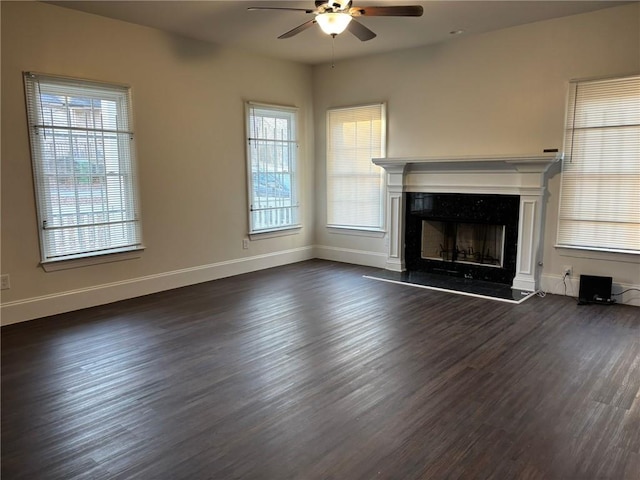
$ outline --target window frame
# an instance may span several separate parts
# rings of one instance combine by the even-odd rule
[[[247,101],[245,105],[245,127],[248,216],[248,235],[253,239],[293,234],[301,228],[301,216],[299,170],[300,166],[299,119],[299,107]],[[290,210],[290,222],[284,224],[260,227],[255,217],[259,209],[254,207],[257,202],[254,189],[255,185],[254,173],[260,175],[260,167],[254,172],[254,158],[252,154],[252,142],[257,140],[276,143],[281,142],[289,143],[288,157],[289,197],[291,205],[284,205],[265,208]],[[293,137],[286,140],[266,139],[259,139],[254,131],[252,133],[252,119],[256,111],[274,112],[274,115],[279,115],[288,120],[288,136]],[[286,189],[286,182],[283,177],[280,183]],[[282,172],[267,172],[267,175],[272,173],[275,175]]]
[[[640,74],[633,74],[613,77],[573,80],[569,82],[566,105],[564,148],[556,230],[556,248],[584,252],[593,255],[596,251],[608,254],[640,255],[640,242],[636,249],[619,247],[632,239],[615,245],[605,238],[605,232],[609,237],[626,238],[624,231],[613,228],[604,230],[602,234],[591,233],[581,237],[576,230],[570,232],[569,224],[583,224],[587,227],[598,220],[588,217],[584,207],[579,209],[571,208],[580,194],[577,189],[586,187],[592,181],[601,189],[607,186],[607,181],[596,177],[607,177],[606,161],[620,163],[621,167],[628,166],[633,170],[631,162],[634,160],[618,154],[612,155],[610,151],[611,145],[624,145],[628,149],[630,144],[623,142],[619,132],[613,138],[606,134],[607,130],[621,131],[625,128],[634,128],[640,130],[638,123],[625,123],[625,104],[614,111],[617,117],[614,123],[603,119],[608,112],[604,108],[594,109],[598,121],[590,120],[587,113],[592,103],[612,103],[612,95],[621,91],[616,92],[616,83],[628,81],[635,82],[635,87],[640,89]],[[598,87],[600,85],[610,89],[608,96],[603,99],[600,95],[586,94],[582,100],[579,95],[580,88]],[[640,223],[640,218],[624,215],[624,221],[607,218],[608,222],[626,223],[637,228]],[[597,216],[606,216],[606,209],[600,209],[596,206],[589,209],[589,214]],[[582,171],[570,172],[574,157],[580,164]],[[632,176],[640,183],[640,171]],[[632,191],[640,198],[640,187]],[[578,180],[583,187],[571,186]],[[576,140],[577,133],[585,137]],[[601,137],[593,139],[591,134]]]
[[[131,87],[127,85],[33,72],[23,72],[30,151],[40,246],[40,264],[47,272],[133,258],[138,258],[143,249],[141,220],[131,95]],[[58,117],[52,110],[50,119],[45,120],[43,99],[47,95],[66,96],[80,100],[91,99],[91,122],[83,127],[77,125],[71,116],[73,110],[67,105],[61,106],[67,113],[66,124],[57,121]],[[97,204],[102,210],[94,211],[94,188],[90,186],[91,212],[83,212],[79,200],[81,188],[79,180],[82,176],[91,178],[91,182],[103,178],[101,197]],[[65,216],[59,195],[66,192],[60,189],[60,180],[73,179],[74,200],[70,203],[75,209],[75,221],[59,225],[55,218]],[[101,103],[99,121],[97,126],[93,101],[112,101],[115,118],[124,117],[124,128],[105,126]],[[91,154],[87,154],[87,166],[92,168],[104,167],[104,172],[76,172],[76,163],[82,155],[76,151],[76,141],[80,137],[84,131],[85,148],[95,147],[92,151],[96,156],[91,163]],[[118,222],[111,219],[108,178],[115,175],[117,179],[121,218]],[[68,136],[69,158],[73,167],[70,172],[62,172],[58,170],[60,159],[66,155],[57,153],[55,139],[59,135]],[[71,237],[75,236],[76,249],[65,240],[55,239],[55,229],[68,232]],[[121,224],[123,242],[115,243],[112,238],[111,226]],[[118,165],[115,171],[107,172],[107,150],[111,155],[111,161]],[[85,237],[102,236],[105,244],[101,246]],[[51,154],[51,145],[44,141],[47,131],[51,132],[54,148]],[[46,161],[54,161],[55,172],[47,171]],[[56,178],[54,186],[46,186],[45,177]],[[93,216],[93,221],[79,220],[83,216]],[[82,239],[82,229],[91,232]],[[107,220],[95,220],[96,216],[106,216]],[[53,198],[56,191],[58,199]]]
[[[326,182],[326,227],[330,232],[377,237],[383,235],[386,231],[386,183],[387,179],[386,170],[372,163],[371,158],[385,158],[387,153],[387,105],[385,101],[362,104],[328,108],[326,114]],[[376,211],[379,221],[379,225],[359,225],[333,222],[331,217],[330,196],[331,172],[329,168],[332,142],[331,113],[341,111],[347,112],[362,109],[368,109],[374,107],[380,107],[380,155],[371,156],[366,165],[378,172],[380,182],[379,201]]]

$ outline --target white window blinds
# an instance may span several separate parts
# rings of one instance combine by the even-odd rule
[[[558,231],[558,246],[573,248],[635,253],[640,253],[640,75],[621,78],[595,81],[580,81],[571,83],[568,106]]]
[[[327,114],[327,222],[329,226],[360,229],[379,230],[383,229],[383,202],[384,170],[372,163],[372,158],[381,158],[385,156],[386,126],[385,104],[376,104],[346,108],[330,109]]]
[[[42,262],[47,262],[138,249],[141,245],[141,233],[136,188],[130,95],[128,87],[29,73],[24,73],[25,89],[41,241]]]
[[[297,109],[285,107],[248,103],[247,108],[247,136],[249,201],[250,205],[250,234],[299,227],[297,191]]]

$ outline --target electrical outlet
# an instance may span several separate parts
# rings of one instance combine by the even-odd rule
[[[563,276],[565,277],[570,276],[568,277],[572,276],[572,266],[564,266],[563,269]]]
[[[249,239],[245,238],[242,242],[242,248],[244,249],[248,249],[249,247]]]
[[[0,289],[3,290],[10,289],[10,279],[9,274],[2,274],[0,278]]]

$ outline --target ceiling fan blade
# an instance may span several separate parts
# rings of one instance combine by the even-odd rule
[[[316,23],[316,19],[312,19],[279,36],[278,39],[284,39],[292,37],[312,26]]]
[[[359,39],[362,41],[367,41],[372,39],[376,37],[376,34],[368,28],[359,22],[352,18],[347,27],[348,30]]]
[[[353,16],[414,16],[418,17],[423,15],[423,7],[419,5],[407,6],[386,6],[352,7],[349,12]]]
[[[283,7],[249,7],[246,9],[250,11],[263,10],[275,10],[296,11],[301,11],[305,13],[312,13],[315,11],[312,9],[297,8]]]

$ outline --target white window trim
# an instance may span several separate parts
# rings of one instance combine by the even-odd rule
[[[574,245],[561,242],[560,237],[560,231],[562,219],[562,205],[563,191],[565,187],[564,182],[564,178],[561,177],[559,197],[560,201],[558,207],[558,217],[556,227],[556,243],[554,246],[561,254],[583,258],[601,259],[622,258],[628,259],[632,263],[636,263],[636,258],[640,258],[640,250],[625,250],[614,248]],[[573,135],[573,125],[569,125],[570,121],[573,117],[573,112],[570,111],[573,104],[575,106],[576,87],[582,83],[614,81],[632,77],[638,77],[637,73],[610,77],[602,77],[571,80],[568,85],[565,116],[565,132],[564,145],[565,157],[563,160],[563,168],[562,175],[564,175],[564,162],[571,161],[573,140],[570,140],[569,135]]]
[[[571,248],[559,245],[555,245],[556,250],[560,256],[565,257],[577,258],[595,260],[603,260],[603,261],[640,264],[640,255],[635,255],[628,252],[621,252],[587,249],[583,249]]]
[[[129,85],[122,84],[31,72],[24,72],[25,92],[27,96],[27,109],[33,101],[37,106],[37,100],[29,98],[29,89],[26,84],[33,78],[40,78],[68,82],[68,89],[79,88],[71,85],[75,83],[87,88],[102,86],[111,89],[120,89],[126,91],[128,112],[127,110],[128,133],[131,137],[130,152],[130,173],[134,207],[137,213],[136,222],[139,226],[139,244],[112,248],[101,251],[84,252],[57,258],[48,258],[45,249],[45,244],[43,222],[43,211],[46,207],[42,198],[43,192],[39,190],[38,182],[34,179],[34,185],[36,196],[36,208],[41,256],[40,265],[46,272],[56,271],[131,259],[140,257],[145,248],[142,242],[142,222],[140,214],[139,197],[140,191],[136,172],[137,168],[135,150],[135,142],[133,142],[133,126],[131,93]],[[36,119],[27,110],[27,116],[32,154],[32,165],[34,176],[38,175],[41,167],[36,162],[34,155],[33,126],[32,122]],[[113,94],[113,99],[119,99],[120,95]],[[104,92],[104,97],[110,97],[109,93]]]
[[[299,233],[302,227],[302,209],[300,203],[300,158],[299,153],[300,149],[299,132],[300,134],[299,121],[299,108],[294,106],[273,104],[250,101],[245,102],[245,135],[247,179],[248,231],[248,235],[251,240],[263,239],[289,235]],[[297,151],[295,163],[293,167],[295,180],[291,188],[295,190],[295,204],[292,208],[296,208],[296,223],[271,228],[259,229],[254,229],[252,218],[253,189],[252,162],[250,147],[251,132],[250,131],[250,110],[255,107],[275,110],[288,111],[295,115],[295,142],[297,147]]]
[[[120,252],[112,252],[94,256],[73,258],[43,262],[41,262],[41,267],[47,272],[51,272],[84,267],[89,266],[135,259],[141,258],[145,247],[140,247],[133,250],[128,250]]]
[[[335,223],[330,223],[328,217],[328,204],[327,206],[325,222],[327,230],[331,233],[359,236],[366,236],[382,238],[386,233],[386,188],[387,176],[385,170],[380,168],[381,181],[380,204],[380,213],[381,225],[377,227],[371,226],[367,227],[365,226],[361,227],[352,225],[343,225]],[[385,158],[387,153],[387,106],[386,102],[375,102],[348,106],[334,107],[327,109],[326,120],[327,151],[326,156],[328,161],[328,144],[330,132],[329,111],[342,110],[378,106],[382,106],[381,125],[381,154],[378,158]],[[325,173],[327,185],[329,172],[327,167]],[[329,202],[327,190],[327,199],[324,201]]]
[[[328,232],[332,234],[336,234],[367,237],[376,238],[383,238],[386,234],[386,230],[384,229],[357,228],[353,227],[342,227],[338,226],[328,225],[327,228]]]
[[[295,226],[272,230],[254,233],[250,233],[249,237],[252,241],[273,238],[295,235],[299,234],[303,227],[299,225]]]

